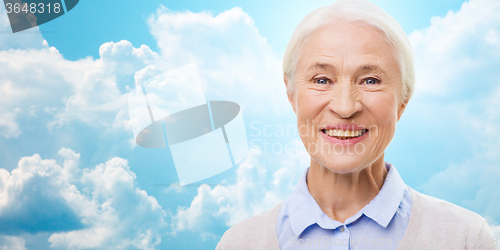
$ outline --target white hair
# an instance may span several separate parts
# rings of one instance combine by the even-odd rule
[[[403,100],[408,101],[412,94],[414,89],[415,78],[413,56],[413,51],[408,39],[404,31],[397,21],[381,8],[374,4],[365,0],[339,0],[330,5],[321,7],[308,14],[299,24],[296,28],[286,48],[283,59],[283,66],[284,76],[288,77],[287,93],[293,93],[294,89],[294,76],[297,65],[299,50],[304,42],[313,32],[319,28],[332,23],[338,20],[342,20],[354,23],[371,26],[381,31],[388,43],[394,47],[397,59],[400,65],[403,86],[402,91]]]

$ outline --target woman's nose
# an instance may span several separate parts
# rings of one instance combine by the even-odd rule
[[[341,118],[349,118],[359,113],[362,109],[362,105],[360,101],[361,96],[362,92],[356,88],[353,84],[349,82],[343,83],[337,83],[331,90],[330,101],[329,106],[330,110],[337,114]]]

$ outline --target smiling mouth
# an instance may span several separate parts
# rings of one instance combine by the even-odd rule
[[[323,129],[322,132],[331,137],[333,137],[340,140],[346,140],[355,138],[363,136],[364,134],[368,132],[368,129],[354,130],[355,131],[351,130],[331,129]]]

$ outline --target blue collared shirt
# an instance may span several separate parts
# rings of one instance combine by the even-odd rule
[[[408,225],[411,209],[411,195],[409,187],[405,184],[394,166],[386,162],[385,164],[388,170],[387,176],[381,189],[375,198],[354,215],[343,223],[333,220],[323,212],[308,190],[306,180],[308,168],[302,175],[294,190],[282,205],[277,220],[277,232],[280,249],[397,249],[399,240],[403,238]]]

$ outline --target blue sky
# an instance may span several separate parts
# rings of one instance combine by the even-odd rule
[[[225,230],[239,221],[267,210],[287,197],[310,160],[294,130],[295,116],[287,101],[281,75],[281,56],[294,28],[308,12],[331,1],[199,1],[129,1],[81,1],[73,10],[53,21],[20,33],[11,34],[5,10],[0,6],[0,147],[0,235],[0,246],[36,249],[213,249]],[[500,12],[500,2],[493,0],[456,1],[452,0],[427,1],[373,0],[398,20],[408,35],[414,49],[417,75],[416,92],[399,123],[395,137],[386,151],[385,160],[396,165],[405,183],[417,190],[473,210],[487,219],[496,234],[500,236],[500,186],[496,183],[500,176],[500,112],[498,108],[500,104],[500,22],[496,14]],[[148,149],[134,145],[127,109],[127,94],[140,77],[196,62],[207,100],[225,100],[238,102],[242,107],[250,150],[244,161],[223,173],[197,183],[180,187],[169,149]]]

